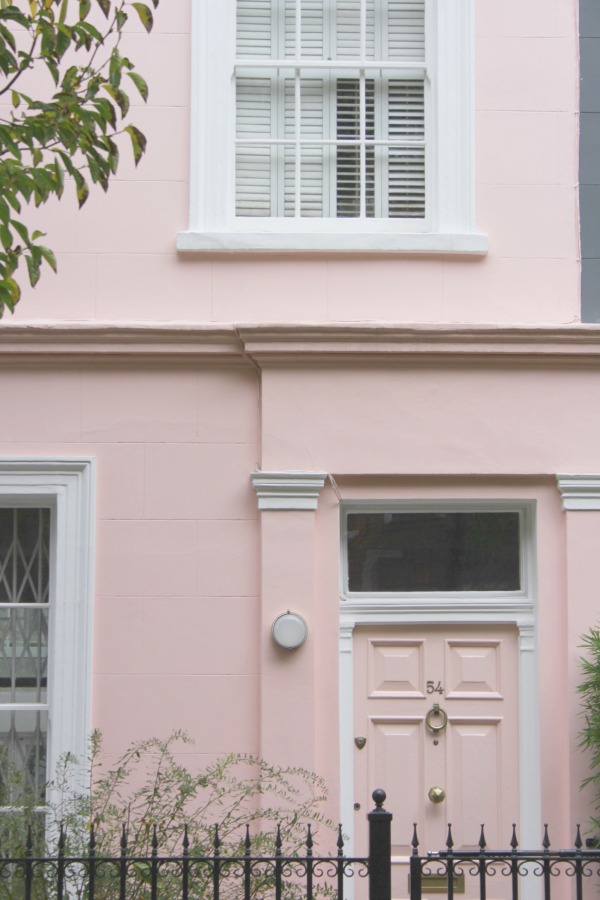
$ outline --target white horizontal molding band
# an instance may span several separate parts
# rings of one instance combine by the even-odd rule
[[[251,480],[258,497],[258,510],[316,510],[320,493],[323,488],[328,475],[327,473],[304,471],[256,472],[251,475]]]
[[[557,478],[558,486],[562,498],[564,510],[583,510],[600,511],[600,474],[558,474]]]
[[[253,232],[219,231],[207,232],[190,230],[177,234],[177,250],[184,252],[202,252],[209,253],[232,252],[257,252],[364,253],[405,253],[485,255],[488,250],[488,235],[477,233],[392,233],[387,231],[343,233],[327,232]]]

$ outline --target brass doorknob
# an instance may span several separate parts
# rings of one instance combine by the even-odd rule
[[[444,789],[438,786],[434,786],[429,790],[428,795],[429,798],[432,803],[437,804],[442,803],[445,799],[446,795]]]

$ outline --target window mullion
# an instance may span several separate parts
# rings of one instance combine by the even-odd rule
[[[301,146],[300,142],[301,130],[301,101],[300,62],[302,55],[302,5],[301,0],[295,0],[295,44],[296,66],[294,76],[294,164],[294,217],[299,219],[301,212]]]
[[[362,220],[366,217],[366,92],[366,73],[365,68],[361,66],[359,78],[359,153],[359,174],[360,204],[359,215]],[[363,62],[366,58],[367,14],[367,0],[360,0],[360,57]]]

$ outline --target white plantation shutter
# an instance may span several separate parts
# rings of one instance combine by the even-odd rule
[[[270,0],[237,0],[236,133],[236,214],[240,216],[424,218],[425,212],[424,0]],[[361,59],[369,60],[368,70],[357,66]],[[323,61],[316,69],[310,62]],[[300,30],[296,17],[300,7]],[[347,59],[348,67],[338,67]]]
[[[425,214],[425,147],[416,146],[411,148],[401,144],[397,145],[391,144],[388,149],[387,170],[387,197],[388,203],[387,216],[391,218],[422,218]],[[387,122],[388,136],[389,140],[424,139],[424,86],[422,81],[410,80],[390,79],[387,85]]]

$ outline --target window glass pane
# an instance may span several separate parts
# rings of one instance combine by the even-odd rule
[[[18,802],[19,790],[33,791],[43,801],[45,792],[46,776],[47,723],[48,717],[47,711],[5,710],[0,709],[0,797],[4,797],[2,803]]]
[[[518,512],[408,512],[404,513],[352,513],[348,515],[348,587],[350,591],[378,592],[516,591],[520,589],[520,539],[519,516]]]

